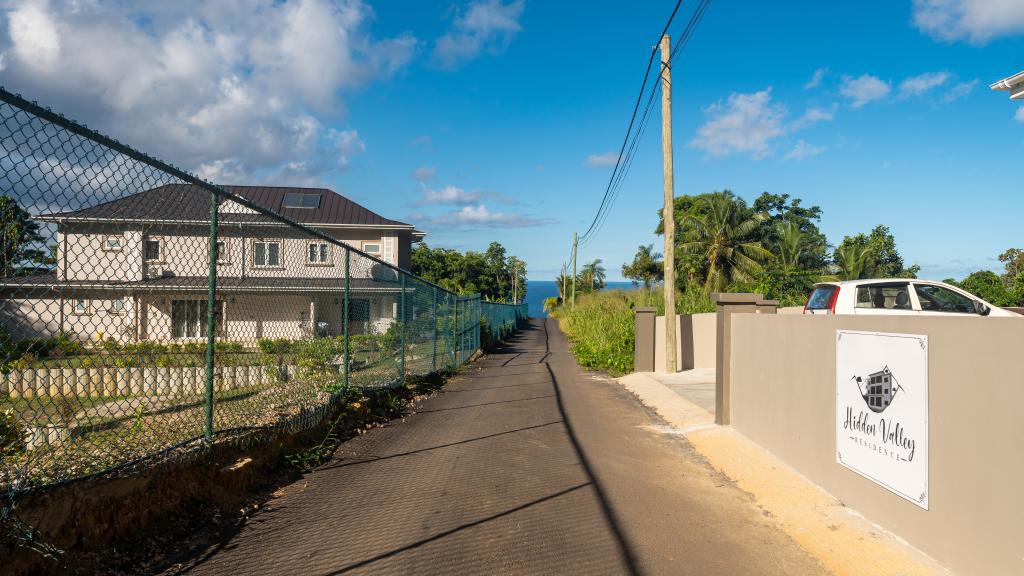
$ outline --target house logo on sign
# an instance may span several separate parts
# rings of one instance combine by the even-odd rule
[[[888,408],[898,393],[903,390],[887,365],[881,370],[873,373],[864,378],[858,375],[850,378],[857,383],[859,392],[870,410],[876,413],[882,413]]]

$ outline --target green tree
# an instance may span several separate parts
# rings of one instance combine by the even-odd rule
[[[704,216],[687,216],[683,224],[693,230],[691,239],[680,244],[679,248],[685,254],[699,254],[708,265],[703,292],[708,293],[714,290],[722,290],[732,283],[750,281],[764,270],[763,265],[773,260],[775,256],[757,240],[760,231],[759,227],[766,217],[761,214],[748,215],[747,211],[738,209],[732,192],[722,192],[709,195],[702,200],[706,204]]]
[[[888,227],[883,225],[878,225],[867,235],[861,233],[851,236],[846,236],[834,252],[834,261],[844,273],[852,270],[851,265],[859,262],[859,258],[850,259],[854,256],[862,256],[859,252],[849,251],[849,246],[854,246],[865,249],[863,267],[858,269],[860,274],[857,278],[874,278],[897,277],[915,278],[920,269],[917,264],[905,269],[903,259],[897,249],[895,239]]]
[[[779,263],[783,270],[788,271],[796,270],[800,263],[800,258],[802,254],[802,247],[804,234],[797,223],[793,222],[781,222],[776,225],[777,231],[777,239],[775,243],[776,253]]]
[[[590,291],[594,291],[602,289],[605,285],[606,270],[602,263],[602,259],[599,258],[583,265],[581,275],[582,284],[589,287]]]
[[[1016,248],[1011,248],[1000,254],[998,258],[1004,265],[1005,272],[1002,276],[1005,282],[1008,286],[1016,283],[1018,279],[1024,272],[1024,250]]]
[[[5,195],[0,197],[0,277],[8,277],[18,275],[23,271],[34,273],[47,264],[49,252],[37,247],[45,241],[39,232],[39,224],[31,219],[30,214],[20,206],[14,198]]]
[[[828,240],[818,227],[822,214],[820,206],[803,207],[801,198],[792,198],[787,194],[772,194],[764,191],[752,204],[752,212],[766,214],[767,218],[762,228],[763,233],[762,242],[767,246],[777,246],[781,240],[782,224],[792,224],[800,231],[799,248],[799,258],[792,269],[798,269],[818,271],[824,269],[828,262]]]
[[[963,289],[997,306],[1016,306],[1019,302],[1018,297],[1007,288],[1002,278],[994,272],[988,270],[973,272],[957,285]]]
[[[871,255],[870,250],[867,245],[857,242],[846,242],[844,239],[844,243],[837,247],[834,254],[834,260],[839,269],[842,279],[847,280],[854,280],[869,277],[871,268],[870,259]]]
[[[639,246],[631,264],[623,264],[622,269],[623,276],[633,281],[634,286],[642,283],[645,288],[649,288],[654,284],[664,279],[664,264],[661,253],[654,252],[652,244],[645,246]]]
[[[520,259],[513,257],[506,257],[506,249],[499,243],[493,241],[484,253],[469,251],[463,254],[455,250],[443,248],[431,248],[424,243],[417,244],[412,253],[412,273],[447,289],[460,294],[472,294],[479,293],[485,300],[512,302],[513,275],[517,275],[516,287],[520,298],[525,294],[526,278],[526,264]]]

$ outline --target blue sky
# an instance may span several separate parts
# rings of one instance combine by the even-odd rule
[[[104,3],[9,1],[0,35],[0,83],[137,146],[224,184],[271,183],[328,186],[389,217],[411,221],[427,232],[428,244],[478,250],[496,239],[527,261],[531,279],[552,278],[568,255],[573,231],[586,229],[598,206],[651,48],[672,6],[672,2],[404,1],[126,2]],[[822,227],[832,242],[882,223],[890,227],[907,262],[921,264],[923,276],[942,278],[1000,266],[995,257],[1006,248],[1024,246],[1017,220],[1024,211],[1019,172],[1024,152],[1024,108],[987,88],[990,83],[1024,69],[1024,4],[1007,0],[943,0],[773,3],[716,0],[673,71],[676,194],[729,189],[750,201],[763,191],[789,194],[824,208]],[[613,280],[639,244],[659,243],[653,231],[662,195],[659,117],[656,111],[606,226],[580,254],[580,260],[603,259]],[[684,2],[677,34],[696,2]]]

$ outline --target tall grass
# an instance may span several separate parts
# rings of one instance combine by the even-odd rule
[[[619,290],[602,291],[578,295],[574,309],[565,304],[556,308],[552,315],[558,319],[560,327],[572,344],[572,350],[579,363],[583,366],[607,371],[614,376],[632,372],[635,336],[634,331],[634,307],[654,306],[660,315],[664,315],[664,301],[662,288],[649,289]],[[677,293],[677,313],[686,314],[715,311],[715,304],[699,290]]]

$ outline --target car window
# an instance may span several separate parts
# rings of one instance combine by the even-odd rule
[[[915,289],[923,311],[959,313],[977,313],[973,300],[952,290],[939,286],[923,284],[915,284]]]
[[[808,300],[806,307],[809,310],[828,310],[833,296],[838,287],[834,285],[824,285],[816,287]]]
[[[908,310],[912,309],[909,294],[909,287],[905,284],[885,284],[883,285],[862,285],[857,288],[856,308],[867,309],[879,309]]]

